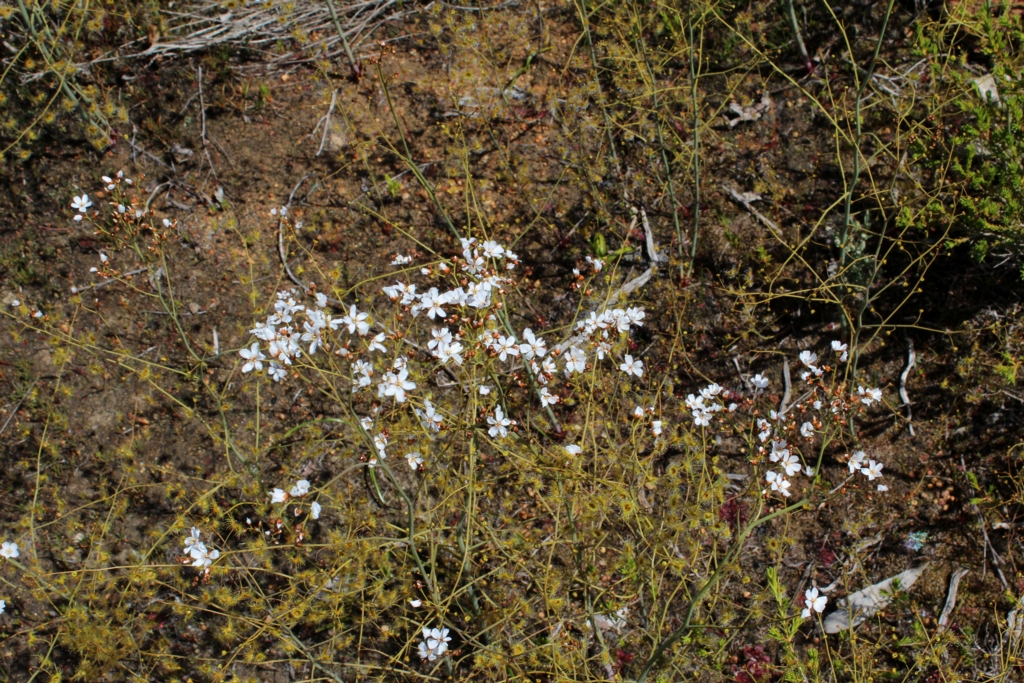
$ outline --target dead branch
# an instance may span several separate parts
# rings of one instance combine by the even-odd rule
[[[330,105],[326,114],[317,125],[317,129],[323,122],[323,132],[319,147],[315,155],[318,157],[322,152],[326,143],[330,127],[331,116],[335,107],[337,96],[337,90],[335,89],[332,93]],[[314,128],[314,135],[316,131]]]
[[[759,212],[752,206],[752,202],[760,200],[760,196],[753,193],[740,193],[732,188],[722,185],[723,189],[738,203],[742,206],[755,217],[774,234],[778,234],[778,227],[770,220]]]
[[[956,604],[958,587],[961,580],[969,571],[968,568],[956,567],[951,576],[946,602],[938,620],[938,628],[939,632],[943,631],[948,627],[949,619]]]
[[[788,362],[788,358],[783,358],[783,374],[785,389],[783,398],[780,405],[779,414],[781,415],[785,413],[788,408],[788,405],[791,398],[792,386],[791,381],[790,370]]]
[[[916,363],[916,356],[912,341],[908,340],[908,353],[907,364],[900,377],[899,395],[906,410],[907,427],[910,436],[914,437],[915,433],[912,421],[911,403],[906,388],[906,382],[909,375]]]

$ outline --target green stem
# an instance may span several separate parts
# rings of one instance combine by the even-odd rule
[[[461,239],[461,235],[457,229],[432,188],[415,163],[391,98],[390,92],[378,61],[375,68],[388,104],[389,110],[395,123],[405,154],[403,155],[397,150],[393,150],[402,158],[409,170],[428,194],[440,214],[445,221],[449,231],[456,239]]]
[[[895,0],[889,0],[879,37],[874,52],[862,79],[858,84],[855,101],[855,110],[854,165],[852,179],[845,197],[843,223],[840,238],[840,272],[843,272],[847,258],[847,246],[852,220],[852,200],[861,172],[862,106],[863,94],[871,80],[883,42],[889,19],[891,15]],[[857,79],[857,68],[854,64],[854,78]],[[856,359],[856,347],[850,350]]]
[[[337,32],[341,40],[353,74],[358,75],[358,69],[356,60],[348,42],[344,31],[340,23],[333,0],[327,0],[327,3],[331,17]]]
[[[691,102],[693,110],[693,152],[694,186],[693,227],[692,234],[690,260],[687,270],[687,276],[692,275],[696,254],[699,232],[700,194],[700,119],[698,105],[698,79],[695,55],[696,48],[694,41],[693,16],[691,11],[688,15],[688,30],[690,42],[689,58],[690,66],[691,94]]]

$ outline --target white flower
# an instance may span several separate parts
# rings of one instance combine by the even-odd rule
[[[547,387],[542,387],[540,391],[540,396],[542,404],[549,405],[553,405],[559,402],[560,398],[559,396],[550,394],[550,393]]]
[[[543,357],[547,352],[546,344],[542,338],[535,337],[534,333],[530,328],[526,328],[523,333],[524,343],[519,345],[519,350],[525,360],[530,360],[535,357]]]
[[[633,412],[633,417],[639,419],[644,417],[644,411],[642,407],[638,405],[635,408]]]
[[[319,519],[321,512],[322,508],[319,503],[315,501],[311,503],[311,518],[315,520]]]
[[[858,386],[858,394],[861,398],[861,402],[866,406],[870,406],[874,402],[880,402],[882,397],[882,393],[880,389],[876,388],[870,388],[866,389],[862,386]]]
[[[873,460],[869,460],[868,465],[860,470],[868,479],[870,481],[882,476],[881,471],[885,465],[881,463]]]
[[[0,600],[0,614],[1,616],[4,612],[6,608],[6,603],[4,600]]]
[[[520,350],[514,336],[510,335],[508,337],[500,336],[490,344],[490,348],[498,355],[499,360],[506,361],[509,356],[520,356]]]
[[[385,354],[387,350],[383,343],[386,339],[386,335],[382,332],[371,339],[368,344],[368,351],[371,352],[377,351]]]
[[[801,469],[801,466],[798,457],[795,455],[790,454],[781,458],[780,464],[785,470],[787,476],[793,476],[799,473]]]
[[[593,268],[595,273],[597,273],[601,271],[604,265],[604,260],[600,259],[594,259],[590,256],[586,256],[585,258],[587,262],[591,264]]]
[[[83,215],[92,204],[87,194],[82,194],[84,195],[74,197],[71,204],[72,208],[78,210]],[[76,215],[76,220],[80,219]]]
[[[8,559],[12,559],[16,558],[20,555],[17,543],[4,541],[0,547],[0,556]]]
[[[808,350],[802,350],[799,356],[799,361],[809,368],[814,369],[817,367],[813,364],[816,362],[817,358],[816,354]]]
[[[418,608],[422,605],[422,601],[418,599],[410,599],[409,602],[410,606],[414,608]]]
[[[813,477],[815,472],[814,468],[808,467],[810,466],[805,466],[804,471],[804,475],[808,477]]]
[[[353,377],[356,381],[356,386],[353,387],[353,393],[360,388],[368,386],[371,384],[374,371],[371,365],[365,361],[361,360],[357,360],[352,366],[353,372],[359,374],[358,378]]]
[[[719,395],[723,390],[721,386],[716,383],[712,383],[705,388],[701,390],[701,395],[705,400],[709,400]]]
[[[582,448],[578,445],[574,444],[570,444],[572,445],[565,446],[565,450],[571,455],[578,455],[582,452]]]
[[[369,332],[370,326],[367,321],[369,314],[365,312],[358,312],[356,305],[351,305],[348,314],[341,319],[341,324],[348,327],[349,334],[357,333],[361,336],[365,336]]]
[[[695,426],[702,426],[706,427],[709,426],[710,422],[711,413],[704,410],[697,410],[693,412]]]
[[[189,554],[193,560],[192,565],[197,568],[206,568],[212,565],[215,560],[219,558],[220,553],[217,549],[211,550],[207,549],[204,544],[199,543],[191,547]]]
[[[490,387],[486,385],[480,385],[478,390],[480,395],[489,395],[491,391],[491,387]]]
[[[448,328],[435,328],[431,330],[432,339],[428,343],[428,348],[432,350],[436,348],[440,351],[446,347],[452,342],[453,338]]]
[[[654,436],[660,436],[662,433],[662,420],[654,420],[652,423],[652,431]]]
[[[407,370],[403,368],[397,374],[393,372],[388,372],[379,386],[378,393],[380,397],[388,396],[394,398],[397,403],[405,402],[406,398],[406,391],[410,391],[415,389],[417,385],[412,381],[408,379],[409,374]]]
[[[496,406],[494,417],[488,416],[487,423],[491,425],[488,432],[491,437],[498,437],[505,438],[508,434],[508,427],[512,425],[513,421],[506,417],[503,412],[501,406]]]
[[[800,432],[801,436],[808,439],[813,438],[814,434],[814,425],[810,422],[805,422],[801,425]]]
[[[819,613],[824,611],[827,601],[827,597],[819,594],[818,590],[815,586],[805,591],[805,604],[808,606],[803,609],[801,615],[804,619],[811,616],[812,611]]]
[[[632,356],[627,353],[624,357],[624,362],[618,367],[628,375],[633,374],[639,378],[642,377],[643,371],[643,364],[641,360],[634,360]]]
[[[449,629],[445,628],[439,629],[429,629],[425,628],[422,630],[423,640],[418,647],[418,653],[421,659],[433,661],[444,654],[448,648],[447,644],[451,639],[448,635]]]
[[[642,308],[634,307],[626,309],[625,318],[629,325],[639,326],[643,326],[643,318],[645,317],[645,313]]]
[[[888,486],[887,486],[883,484],[878,484],[876,489],[880,492],[886,492],[889,490]]]
[[[456,365],[461,365],[463,362],[463,357],[461,356],[464,346],[459,342],[454,342],[444,348],[438,355],[439,359],[446,365],[450,361],[454,361]]]
[[[495,241],[486,241],[481,246],[484,257],[489,258],[499,258],[505,255],[505,249]]]
[[[196,527],[191,527],[190,534],[186,539],[183,553],[188,554],[192,547],[200,543],[200,539],[201,531]]]
[[[287,499],[287,493],[282,489],[278,488],[274,488],[271,494],[272,500],[272,504],[281,503],[285,502]]]
[[[421,306],[427,309],[427,314],[432,320],[436,317],[444,318],[447,313],[440,307],[448,303],[447,297],[439,292],[436,288],[432,287],[421,297]]]
[[[270,362],[269,373],[273,380],[279,382],[283,380],[287,377],[287,370],[282,366],[274,362]]]
[[[412,470],[417,470],[423,463],[424,461],[419,452],[411,452],[404,455],[409,465]]]
[[[769,385],[769,380],[760,374],[755,374],[751,381],[756,390],[759,392],[764,389]]]
[[[399,265],[405,265],[412,262],[412,258],[413,257],[399,254],[395,254],[395,255],[390,265],[394,266]]]
[[[422,411],[418,409],[415,410],[416,415],[420,418],[421,423],[424,427],[438,433],[443,420],[442,416],[436,411],[429,399],[424,399],[424,408]]]
[[[253,370],[259,371],[263,369],[263,365],[262,361],[266,359],[260,350],[257,342],[253,342],[249,349],[244,348],[239,351],[239,355],[248,362],[243,365],[242,372],[247,373]]]
[[[306,495],[309,491],[310,487],[310,481],[303,479],[297,482],[290,491],[290,495],[293,497],[301,497]]]
[[[840,361],[845,362],[848,358],[848,345],[837,340],[833,340],[831,343],[831,347],[833,351],[840,354]]]
[[[769,470],[766,474],[766,479],[771,486],[771,490],[780,492],[783,496],[787,497],[791,496],[788,490],[791,484],[783,475]]]
[[[861,450],[852,454],[848,463],[848,466],[851,474],[852,474],[863,469],[865,460],[867,459],[866,453]]]
[[[772,442],[772,452],[769,456],[772,462],[778,462],[790,454],[786,440],[780,439]],[[768,422],[765,422],[765,426],[767,426]]]
[[[577,347],[573,346],[567,352],[565,364],[566,375],[569,376],[574,372],[581,373],[585,371],[586,367],[586,359],[584,351]]]

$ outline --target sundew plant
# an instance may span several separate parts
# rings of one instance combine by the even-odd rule
[[[104,200],[77,193],[70,207],[74,223],[90,225],[110,245],[73,293],[85,316],[91,288],[113,283],[161,305],[181,332],[182,368],[73,331],[75,323],[20,299],[9,306],[28,331],[48,335],[60,363],[80,354],[132,373],[174,404],[186,428],[202,430],[229,465],[212,480],[175,478],[145,486],[130,475],[104,498],[110,513],[85,522],[28,518],[3,541],[5,602],[46,606],[61,619],[51,642],[77,658],[79,674],[115,668],[168,680],[254,678],[261,667],[295,666],[312,680],[466,678],[551,680],[648,679],[701,669],[688,658],[714,644],[704,624],[730,629],[776,604],[779,634],[794,672],[817,663],[817,650],[795,651],[793,634],[815,632],[828,598],[814,586],[792,601],[776,589],[746,603],[735,594],[762,565],[743,557],[744,544],[758,527],[773,535],[784,521],[866,484],[875,496],[886,492],[882,462],[857,447],[857,420],[883,403],[882,391],[851,376],[847,343],[799,352],[796,381],[772,379],[768,367],[727,388],[714,382],[686,390],[670,373],[672,348],[649,363],[651,317],[616,257],[583,259],[559,296],[575,302],[574,319],[558,327],[528,326],[522,275],[531,265],[493,235],[463,236],[448,251],[395,254],[389,272],[344,293],[328,280],[279,286],[234,349],[202,348],[187,335],[166,248],[175,238],[175,223],[153,219],[132,180],[120,172],[105,178]],[[132,488],[155,488],[170,502],[159,514],[159,526],[115,558],[104,548],[110,518],[125,511]],[[65,569],[39,550],[61,538],[89,540],[81,569]],[[310,419],[291,420],[276,405],[305,396],[317,406]],[[723,471],[720,456],[726,447],[744,454],[745,472]],[[256,418],[237,420],[232,402],[251,404]],[[826,463],[848,475],[839,483],[822,478]],[[40,670],[59,665],[50,657],[39,660]],[[291,220],[285,207],[273,210],[283,223]],[[135,455],[118,451],[130,470]],[[261,415],[278,412],[274,427]]]

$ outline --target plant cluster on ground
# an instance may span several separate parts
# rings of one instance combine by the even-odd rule
[[[9,681],[734,681],[1013,681],[1024,671],[1024,556],[1021,545],[1024,302],[1022,12],[997,3],[635,2],[396,3],[387,1],[143,2],[0,1],[0,102],[4,229],[0,235],[0,444],[5,472],[0,555],[0,670]]]

